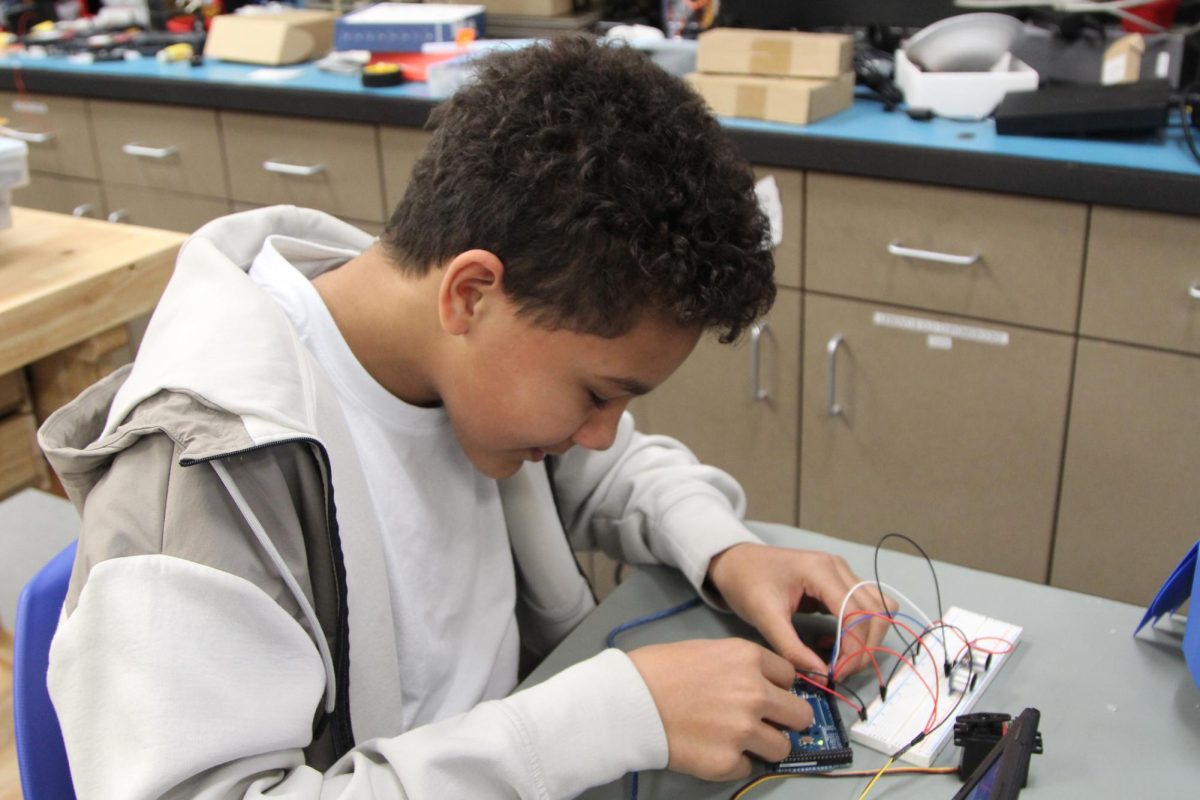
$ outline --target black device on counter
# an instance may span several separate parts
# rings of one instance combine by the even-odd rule
[[[1027,708],[1010,723],[1006,714],[970,714],[959,717],[955,724],[955,743],[964,745],[964,762],[959,774],[965,771],[968,750],[966,745],[973,744],[972,753],[978,753],[978,744],[987,742],[994,733],[1003,732],[970,773],[964,785],[954,796],[953,800],[1012,800],[1017,797],[1027,781],[1030,755],[1043,753],[1041,734],[1037,730],[1041,714],[1036,708]]]
[[[1047,86],[1031,92],[1008,93],[995,111],[996,133],[1003,135],[1060,135],[1077,136],[1100,135],[1140,135],[1157,131],[1166,125],[1173,91],[1167,80],[1150,80],[1118,85],[1073,85]]]

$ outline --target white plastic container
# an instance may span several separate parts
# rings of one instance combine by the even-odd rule
[[[902,92],[909,109],[928,109],[938,116],[955,119],[980,120],[990,115],[1008,92],[1032,91],[1037,89],[1039,78],[1036,70],[1006,52],[988,72],[925,72],[911,62],[902,49],[895,52],[895,83]]]
[[[11,190],[29,184],[29,176],[27,162],[27,145],[21,141],[0,136],[0,229],[11,227]]]

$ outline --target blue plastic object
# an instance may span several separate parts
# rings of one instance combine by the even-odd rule
[[[24,588],[19,598],[14,635],[13,694],[14,728],[20,778],[25,800],[72,800],[75,796],[61,729],[50,699],[46,682],[50,644],[55,631],[66,594],[75,556],[77,542],[73,542],[41,568]]]
[[[1196,541],[1155,597],[1135,632],[1162,616],[1177,611],[1190,597],[1192,601],[1182,642],[1182,647],[1189,670],[1196,685],[1200,688],[1200,613],[1196,609],[1200,599],[1200,569],[1196,566],[1200,557],[1200,541]]]

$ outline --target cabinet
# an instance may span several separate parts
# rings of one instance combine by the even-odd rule
[[[893,307],[810,294],[805,299],[805,333],[799,509],[799,526],[871,544],[887,532],[903,532],[921,543],[932,557],[1040,582],[1047,578],[1074,341],[1067,336],[996,324],[982,325],[957,317],[910,312]]]
[[[100,185],[92,125],[86,101],[79,98],[0,92],[0,116],[8,119],[3,135],[27,143],[30,184],[14,191],[14,204],[37,209],[101,218],[107,211]]]
[[[796,518],[796,479],[798,440],[801,297],[798,290],[781,288],[775,306],[756,335],[749,332],[737,346],[724,345],[707,335],[677,373],[653,392],[634,401],[630,407],[641,431],[669,435],[685,443],[702,461],[726,470],[742,483],[748,494],[748,518],[794,525]]]
[[[1052,584],[1145,605],[1200,534],[1200,416],[1200,268],[1195,260],[1200,238],[1195,220],[1169,215],[1099,207],[1093,210],[1073,394],[1051,580]]]

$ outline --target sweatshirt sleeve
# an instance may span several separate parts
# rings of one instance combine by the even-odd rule
[[[48,684],[63,730],[79,798],[233,797],[338,798],[569,798],[630,771],[666,766],[667,743],[653,699],[627,655],[608,650],[534,687],[501,700],[485,702],[466,713],[389,738],[362,743],[324,773],[306,765],[303,750],[311,737],[314,716],[323,698],[325,674],[320,656],[304,629],[259,588],[237,576],[167,555],[144,555],[113,559],[95,566],[73,613],[63,618],[52,646]]]
[[[662,563],[678,568],[709,603],[720,607],[720,601],[703,587],[710,560],[718,553],[738,543],[761,541],[742,524],[746,504],[743,489],[730,475],[714,467],[704,465],[683,445],[671,437],[644,435],[635,430],[632,415],[623,414],[613,446],[602,452],[575,447],[557,460],[553,474],[560,512],[573,545],[580,549],[599,547],[612,557],[628,563]]]

